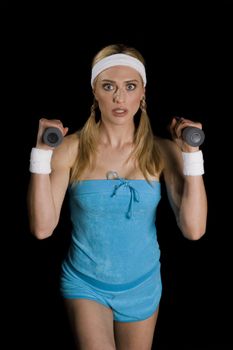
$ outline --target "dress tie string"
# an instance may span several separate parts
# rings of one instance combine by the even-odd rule
[[[121,182],[117,185],[115,185],[113,192],[111,196],[112,197],[116,195],[118,190],[123,186],[124,187],[129,189],[130,193],[130,199],[127,212],[126,215],[126,217],[130,219],[132,217],[133,207],[133,202],[138,202],[140,201],[140,197],[138,191],[126,180],[122,178],[118,178],[118,180]]]

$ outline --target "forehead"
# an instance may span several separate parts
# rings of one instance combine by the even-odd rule
[[[141,81],[141,78],[139,72],[133,68],[126,66],[113,66],[115,67],[111,67],[103,71],[99,74],[98,80],[103,80],[122,81],[127,81],[136,80]]]

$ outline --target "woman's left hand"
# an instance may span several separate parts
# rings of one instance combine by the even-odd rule
[[[185,141],[182,137],[182,133],[183,129],[189,126],[196,127],[202,129],[202,124],[199,122],[194,122],[188,119],[186,119],[182,117],[173,117],[171,122],[169,126],[170,133],[173,140],[183,152],[194,152],[196,151],[200,148],[191,146],[187,143]]]

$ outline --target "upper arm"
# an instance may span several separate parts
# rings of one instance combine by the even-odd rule
[[[60,213],[63,201],[69,184],[70,176],[70,172],[73,164],[77,155],[78,143],[76,134],[72,134],[65,137],[63,143],[58,147],[54,150],[52,160],[52,170],[50,178],[51,180],[51,185],[56,212],[58,219]]]
[[[161,140],[160,143],[161,148],[161,152],[163,157],[164,166],[163,171],[163,176],[165,183],[169,202],[174,212],[176,217],[178,216],[183,190],[184,181],[182,167],[183,169],[182,155],[180,150],[177,145],[173,142],[169,140]]]

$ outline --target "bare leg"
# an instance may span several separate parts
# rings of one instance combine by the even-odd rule
[[[153,341],[154,332],[157,320],[158,314],[158,309],[151,317],[147,319],[142,321],[132,322],[119,322],[115,321],[114,324],[115,339],[117,348],[117,350],[151,350]]]
[[[113,317],[111,309],[104,306],[94,301],[85,299],[66,299],[65,301],[68,311],[68,315],[70,319],[71,324],[78,350],[116,350],[114,338],[113,323]]]

